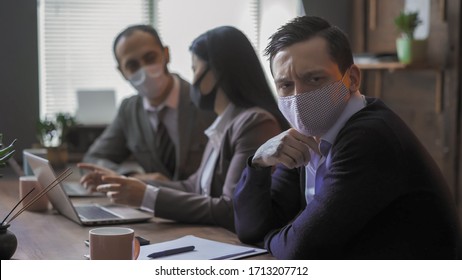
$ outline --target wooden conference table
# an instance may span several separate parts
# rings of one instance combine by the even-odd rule
[[[33,212],[25,211],[11,222],[9,230],[15,234],[18,241],[18,245],[15,253],[12,258],[17,259],[70,260],[84,260],[84,254],[88,254],[88,250],[83,241],[88,238],[88,231],[94,227],[82,226],[60,215],[51,209],[45,212]],[[150,240],[151,244],[175,239],[187,235],[194,235],[198,237],[234,244],[241,244],[235,234],[219,227],[198,225],[182,224],[154,218],[148,222],[122,225],[134,229],[136,234]],[[6,168],[0,170],[4,177],[0,179],[0,221],[4,219],[8,212],[12,209],[19,199],[19,181],[17,176]],[[107,198],[74,198],[80,202],[88,201],[105,202]],[[252,257],[248,259],[274,259],[269,253]]]

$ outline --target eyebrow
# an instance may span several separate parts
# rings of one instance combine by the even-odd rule
[[[309,70],[304,72],[299,75],[296,76],[299,78],[303,78],[301,79],[308,77],[319,75],[325,75],[326,73],[326,71],[324,70],[318,69],[320,70]]]
[[[282,78],[274,79],[274,82],[277,83],[281,83],[285,82],[290,81],[288,78],[284,77]]]
[[[308,70],[304,72],[300,75],[297,75],[297,78],[302,79],[313,76],[318,75],[325,75],[326,73],[326,71],[321,69],[317,70]],[[288,76],[283,76],[283,77],[275,79],[274,80],[275,83],[281,83],[286,82],[294,80],[287,77]]]

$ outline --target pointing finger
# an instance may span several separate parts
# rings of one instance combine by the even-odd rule
[[[80,169],[85,169],[93,171],[94,170],[98,168],[98,166],[90,163],[77,163],[77,167],[82,168]]]
[[[100,192],[108,193],[111,192],[115,192],[119,191],[121,186],[118,184],[104,184],[97,186],[96,190]]]
[[[113,183],[124,184],[131,180],[124,176],[103,176],[102,179],[104,182],[109,183]]]

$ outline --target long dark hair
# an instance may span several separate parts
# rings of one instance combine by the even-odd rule
[[[230,101],[237,106],[247,108],[256,106],[264,109],[271,113],[278,120],[283,130],[289,127],[286,120],[279,111],[275,98],[268,84],[262,67],[253,47],[247,37],[239,30],[230,26],[222,26],[210,30],[197,37],[192,43],[189,49],[193,53],[208,63],[209,67],[213,71],[219,82],[219,84]]]

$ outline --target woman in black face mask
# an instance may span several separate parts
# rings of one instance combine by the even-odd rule
[[[274,97],[266,80],[262,67],[250,42],[242,32],[232,27],[224,26],[207,31],[194,40],[190,48],[192,55],[192,67],[194,74],[193,85],[191,91],[191,99],[202,110],[214,110],[218,116],[216,120],[205,132],[209,139],[199,170],[184,181],[159,181],[143,182],[133,178],[125,178],[114,176],[105,177],[104,183],[117,183],[97,187],[102,191],[110,191],[114,201],[153,210],[155,216],[182,222],[219,225],[234,232],[234,220],[232,199],[235,187],[239,180],[248,158],[267,140],[288,128],[286,121],[279,111]]]

